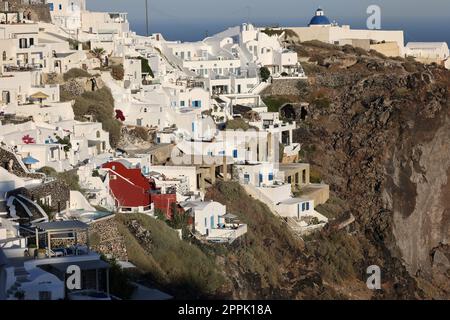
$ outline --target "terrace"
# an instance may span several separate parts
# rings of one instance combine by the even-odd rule
[[[210,229],[209,233],[206,237],[206,241],[221,243],[232,243],[238,238],[244,235],[247,231],[247,224],[241,223],[239,219],[234,214],[228,213],[224,215],[219,217],[219,222],[216,228]]]

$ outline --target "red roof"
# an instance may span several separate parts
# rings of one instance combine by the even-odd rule
[[[112,193],[117,202],[117,205],[121,207],[144,207],[149,206],[152,202],[150,193],[151,187],[150,181],[144,176],[142,174],[140,168],[128,168],[123,164],[119,162],[110,162],[103,165],[102,168],[106,169],[110,169],[109,176],[109,186]]]

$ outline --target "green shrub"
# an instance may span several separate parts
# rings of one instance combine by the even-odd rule
[[[225,128],[229,130],[236,130],[241,129],[245,131],[251,128],[250,127],[250,126],[244,119],[238,118],[234,119],[232,119],[227,121],[225,125]]]
[[[141,60],[141,68],[143,73],[147,73],[153,78],[154,78],[154,74],[149,64],[147,59],[143,57],[139,57],[137,58]]]
[[[132,295],[136,288],[131,282],[131,278],[127,271],[123,270],[121,266],[114,260],[108,260],[111,266],[109,271],[110,285],[110,293],[120,298],[125,300],[130,299]]]
[[[316,241],[307,243],[307,248],[309,252],[313,253],[320,262],[318,265],[321,275],[326,279],[336,282],[341,282],[350,277],[358,277],[360,268],[358,263],[363,260],[364,256],[359,241],[355,238],[342,231],[327,235],[320,233],[315,239]]]
[[[77,68],[73,68],[63,74],[64,81],[68,81],[75,78],[84,78],[91,77],[91,74],[86,71],[82,69]]]
[[[124,70],[123,65],[114,65],[111,70],[111,73],[112,77],[116,80],[123,80],[124,78]]]
[[[121,123],[114,118],[114,100],[110,91],[106,86],[96,91],[86,91],[81,96],[73,97],[75,101],[73,108],[76,119],[82,121],[85,115],[92,115],[95,120],[102,123],[102,128],[110,133],[110,143],[112,147],[116,147],[120,139],[121,131]]]
[[[179,297],[198,297],[207,296],[215,293],[217,289],[221,286],[224,280],[215,263],[214,258],[205,254],[197,247],[187,242],[180,240],[177,233],[166,225],[163,221],[158,220],[142,214],[117,214],[116,218],[118,222],[120,232],[124,235],[126,242],[127,250],[130,260],[148,275],[152,280],[158,284],[163,285],[172,292],[176,292]],[[137,220],[141,226],[150,232],[152,243],[148,247],[139,243],[127,226],[131,220]]]
[[[37,171],[45,174],[46,176],[55,178],[64,182],[65,182],[70,189],[71,190],[81,191],[81,188],[79,184],[79,178],[76,172],[76,170],[67,171],[63,172],[58,172],[54,169],[50,167],[43,167],[38,170]]]
[[[268,111],[271,112],[278,112],[281,106],[283,106],[285,103],[292,102],[291,99],[286,98],[288,97],[280,96],[264,96],[266,97],[262,97],[262,99],[264,103],[268,108]]]
[[[271,74],[269,69],[266,67],[261,67],[259,71],[261,79],[262,79],[262,81],[266,82],[269,78]]]

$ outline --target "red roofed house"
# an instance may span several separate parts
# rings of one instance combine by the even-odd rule
[[[109,184],[109,190],[111,195],[115,201],[115,207],[118,212],[135,212],[146,213],[150,212],[154,209],[159,209],[163,211],[169,219],[172,216],[171,211],[172,204],[176,202],[176,194],[160,194],[153,181],[145,177],[142,173],[140,168],[130,168],[120,161],[113,161],[103,165],[102,168],[107,170],[107,177]]]

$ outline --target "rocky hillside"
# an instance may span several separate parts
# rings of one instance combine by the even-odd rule
[[[356,234],[363,240],[368,240],[363,250],[370,250],[370,255],[366,255],[367,266],[375,261],[382,266],[384,285],[393,289],[382,292],[382,297],[433,298],[450,298],[450,253],[448,244],[450,232],[450,72],[436,65],[423,65],[408,59],[389,59],[375,52],[369,52],[348,46],[342,48],[317,42],[292,45],[297,51],[304,67],[310,78],[306,81],[297,82],[278,80],[265,92],[266,98],[283,102],[309,102],[306,112],[294,103],[291,113],[281,112],[286,115],[294,114],[301,127],[295,134],[296,141],[303,143],[303,156],[314,168],[340,199],[348,203],[349,209],[356,219]]]
[[[2,10],[4,7],[4,2],[8,2],[10,12],[11,11],[15,11],[22,12],[25,18],[34,21],[51,22],[50,10],[48,4],[42,3],[27,4],[20,0],[2,0],[0,3]]]

